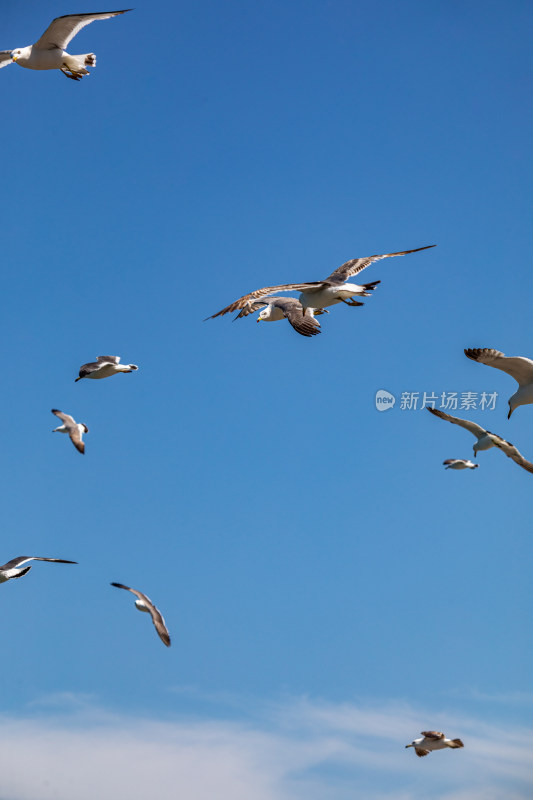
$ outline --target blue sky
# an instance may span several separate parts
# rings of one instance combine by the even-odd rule
[[[443,458],[472,456],[473,437],[418,410],[400,409],[401,392],[498,392],[495,410],[459,412],[507,438],[533,459],[532,410],[525,406],[506,420],[512,378],[464,358],[463,347],[494,347],[510,355],[533,356],[530,319],[531,97],[531,4],[383,2],[196,3],[193,7],[161,0],[83,30],[70,46],[72,53],[95,51],[99,64],[79,85],[57,73],[7,68],[0,73],[5,120],[2,219],[4,361],[3,562],[21,553],[75,559],[79,567],[37,563],[27,578],[2,586],[4,639],[11,655],[3,660],[3,712],[12,765],[43,757],[48,785],[13,771],[8,800],[84,797],[80,769],[107,770],[98,740],[117,743],[118,776],[156,786],[163,800],[179,785],[199,800],[213,798],[213,786],[237,800],[293,800],[318,796],[404,799],[527,798],[533,783],[523,742],[531,742],[531,476],[495,450],[480,455],[478,471],[444,472]],[[313,340],[297,336],[287,323],[255,325],[253,318],[202,320],[239,296],[264,285],[322,278],[349,258],[431,245],[436,249],[371,265],[363,279],[383,281],[361,309],[334,307]],[[2,50],[34,42],[52,18],[78,9],[35,1],[3,4]],[[164,612],[174,643],[168,652],[128,596],[108,586],[114,580],[144,590]],[[429,726],[465,739],[465,750],[418,760],[402,746]],[[140,371],[101,381],[73,383],[80,365],[101,353],[117,354]],[[83,459],[63,437],[52,436],[56,406],[90,427]],[[144,735],[161,757],[160,768],[134,774]],[[43,750],[43,737],[57,750],[69,740],[72,777],[64,777],[64,762]],[[380,414],[374,404],[379,388],[397,396],[395,408]]]

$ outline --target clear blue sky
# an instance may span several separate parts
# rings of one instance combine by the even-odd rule
[[[76,559],[79,567],[36,563],[29,576],[1,587],[4,654],[2,673],[4,800],[83,800],[97,796],[87,775],[113,773],[97,742],[115,745],[116,788],[110,779],[98,797],[174,798],[178,786],[193,800],[296,800],[312,798],[523,800],[531,795],[533,776],[526,766],[532,740],[531,513],[533,478],[495,450],[480,455],[478,471],[443,471],[443,458],[472,456],[473,437],[420,411],[399,408],[401,392],[499,392],[495,411],[459,412],[509,439],[533,460],[533,408],[523,407],[506,420],[512,378],[464,358],[463,347],[490,347],[533,358],[531,322],[531,3],[480,2],[203,2],[188,5],[159,0],[83,30],[68,48],[71,53],[95,51],[98,65],[81,83],[12,66],[0,71],[4,125],[2,171],[3,511],[2,562],[22,553]],[[202,320],[239,296],[264,285],[321,278],[349,258],[431,245],[436,249],[371,265],[363,279],[383,281],[361,309],[334,307],[314,339],[300,337],[285,323],[255,325],[253,318]],[[1,49],[31,44],[55,16],[80,10],[49,1],[3,2]],[[114,580],[144,590],[164,612],[174,643],[167,652],[130,597],[108,586]],[[402,747],[428,726],[465,739],[465,749],[418,760]],[[140,365],[136,374],[74,384],[79,366],[102,352]],[[90,427],[83,459],[54,429],[54,406]],[[373,396],[383,388],[399,397],[393,410],[377,413]],[[151,762],[136,734],[153,742]],[[43,770],[27,775],[28,754]]]

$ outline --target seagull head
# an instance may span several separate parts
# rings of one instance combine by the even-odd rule
[[[14,49],[11,53],[12,60],[15,62],[16,62],[18,58],[21,54],[21,50],[19,49],[15,50]]]
[[[256,321],[257,322],[259,322],[263,320],[267,320],[270,318],[271,314],[271,306],[269,305],[260,311],[260,312]]]
[[[22,57],[29,57],[29,47],[19,48],[11,51],[11,55],[12,59],[15,63]]]

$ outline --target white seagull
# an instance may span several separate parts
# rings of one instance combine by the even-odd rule
[[[60,563],[77,564],[78,562],[61,559],[38,557],[21,556],[11,560],[0,567],[0,584],[14,578],[19,578],[28,573],[32,567],[30,566],[20,569],[19,567],[23,564],[29,561],[34,560],[53,562]]]
[[[12,50],[0,51],[0,68],[16,62],[21,67],[36,70],[58,69],[69,78],[79,81],[83,75],[88,75],[87,66],[95,67],[97,58],[93,52],[81,55],[71,55],[66,52],[66,47],[82,28],[96,20],[104,20],[125,13],[131,9],[118,11],[67,15],[55,18],[39,39],[32,45]]]
[[[479,467],[479,465],[467,459],[448,459],[443,462],[445,469],[463,470],[464,469],[474,469]]]
[[[498,435],[486,430],[476,423],[449,415],[437,409],[426,407],[429,412],[442,419],[458,425],[464,428],[473,434],[477,440],[473,447],[474,453],[474,457],[477,457],[477,452],[481,450],[486,450],[495,446],[500,449],[517,464],[529,472],[533,473],[533,464],[525,459],[515,446]]]
[[[121,372],[126,373],[130,373],[133,371],[138,370],[138,366],[134,364],[130,364],[124,365],[120,364],[120,357],[114,356],[98,356],[96,362],[92,362],[82,365],[79,371],[79,376],[74,380],[76,382],[84,378],[95,379],[100,379],[108,377]]]
[[[288,284],[266,287],[254,291],[240,298],[207,319],[211,319],[234,311],[251,308],[251,312],[253,303],[268,295],[272,295],[280,291],[301,291],[299,299],[305,315],[307,308],[320,309],[342,302],[352,307],[364,305],[353,298],[360,296],[366,297],[380,281],[360,285],[348,282],[348,278],[357,274],[375,261],[386,258],[404,255],[435,247],[431,245],[416,249],[354,259],[346,262],[323,280],[314,282]]]
[[[485,349],[473,348],[464,350],[465,355],[470,359],[499,369],[507,373],[518,382],[519,388],[510,398],[508,402],[509,407],[508,418],[509,420],[516,407],[533,403],[533,360],[523,357],[507,357],[501,352],[494,349],[483,348]]]
[[[85,449],[85,445],[82,439],[83,433],[88,433],[89,431],[88,427],[82,423],[76,423],[72,416],[64,413],[57,409],[51,409],[52,413],[62,420],[63,424],[52,431],[53,432],[59,432],[68,434],[73,444],[80,453],[84,454]]]
[[[312,308],[305,316],[302,305],[297,298],[268,296],[261,300],[254,301],[241,310],[235,319],[247,316],[257,310],[261,309],[256,321],[276,321],[287,319],[295,331],[304,336],[310,337],[320,333],[320,324],[316,319]],[[329,313],[320,309],[317,313]]]
[[[461,739],[449,739],[445,737],[444,733],[435,731],[424,731],[421,738],[413,740],[411,744],[406,745],[406,748],[413,747],[417,756],[421,757],[427,755],[432,751],[447,748],[455,749],[465,747]]]
[[[139,591],[119,583],[112,582],[111,585],[128,591],[135,595],[138,599],[135,600],[135,606],[140,611],[150,613],[155,627],[160,638],[167,647],[171,646],[170,636],[163,617],[160,612],[147,596]]]

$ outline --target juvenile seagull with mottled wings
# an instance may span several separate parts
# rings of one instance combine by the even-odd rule
[[[171,643],[169,633],[164,620],[160,612],[146,595],[139,591],[122,584],[111,582],[112,586],[126,590],[132,593],[138,598],[135,602],[136,608],[140,611],[150,613],[155,627],[159,636],[165,645],[170,647]]]
[[[501,352],[494,349],[484,348],[472,348],[464,350],[465,355],[470,359],[496,368],[507,373],[518,382],[519,388],[510,398],[508,402],[509,407],[508,420],[517,406],[533,403],[533,360],[523,357],[507,357]]]
[[[476,423],[449,415],[437,409],[427,407],[427,410],[434,415],[442,419],[458,425],[464,428],[473,434],[477,440],[473,447],[474,451],[474,457],[477,457],[477,452],[481,450],[486,450],[495,446],[500,449],[517,464],[529,472],[533,473],[533,464],[525,459],[514,445],[497,435],[486,430]]]
[[[309,337],[320,333],[320,324],[314,317],[313,309],[309,309],[306,315],[300,302],[296,298],[268,296],[261,300],[253,301],[239,312],[235,319],[242,318],[262,308],[256,321],[278,321],[286,318],[295,331],[304,336]],[[330,313],[320,311],[317,313]]]
[[[35,557],[21,556],[11,560],[0,567],[0,584],[10,579],[19,578],[28,573],[32,566],[20,569],[21,565],[29,561],[34,560],[45,561],[59,563],[77,564],[78,562],[60,559],[41,557]]]
[[[137,365],[133,364],[124,365],[120,364],[120,357],[114,356],[98,356],[95,362],[90,362],[85,364],[80,367],[78,378],[75,379],[76,382],[84,378],[93,379],[102,379],[116,374],[121,372],[128,373],[139,369]]]
[[[84,67],[96,65],[96,57],[94,53],[89,53],[81,55],[71,55],[66,52],[66,47],[82,28],[96,20],[103,20],[125,13],[131,9],[118,11],[75,14],[62,16],[54,19],[40,38],[32,45],[12,50],[0,51],[0,68],[12,63],[16,63],[22,67],[35,70],[43,70],[58,69],[69,78],[79,81],[83,75],[88,75],[89,71]]]
[[[432,751],[447,748],[455,749],[464,747],[463,742],[459,739],[449,739],[445,737],[444,733],[435,731],[422,732],[422,737],[414,740],[411,744],[406,745],[406,748],[413,747],[417,756],[422,757],[427,755]]]
[[[52,413],[62,420],[63,424],[52,431],[55,432],[68,433],[73,444],[80,453],[84,454],[85,449],[85,445],[82,439],[83,433],[88,433],[89,431],[88,427],[82,423],[76,423],[73,417],[64,413],[57,409],[51,409]]]
[[[320,309],[342,302],[352,307],[364,305],[353,298],[357,296],[367,297],[380,281],[359,285],[348,282],[348,278],[356,275],[372,263],[381,259],[418,252],[436,246],[432,245],[416,249],[354,259],[346,262],[329,275],[325,280],[305,283],[296,283],[272,286],[256,290],[240,298],[209,318],[214,318],[235,311],[248,309],[247,313],[253,313],[253,304],[262,298],[280,291],[301,291],[299,299],[305,316],[307,308]]]

